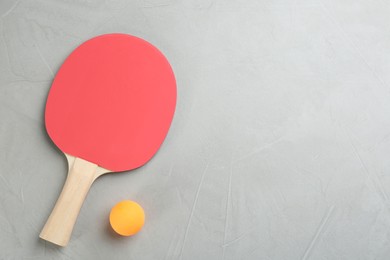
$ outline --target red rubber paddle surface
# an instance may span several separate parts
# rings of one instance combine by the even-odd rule
[[[73,51],[61,67],[54,80],[48,96],[45,114],[45,120],[47,131],[53,141],[63,152],[86,160],[112,171],[122,171],[129,170],[142,166],[157,152],[167,133],[172,120],[176,104],[176,85],[173,72],[167,60],[159,50],[149,43],[139,38],[124,34],[107,34],[88,40]]]

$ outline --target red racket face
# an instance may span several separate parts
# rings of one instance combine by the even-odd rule
[[[65,153],[87,160],[112,171],[120,171],[129,170],[142,166],[155,154],[165,138],[172,120],[176,103],[176,85],[174,75],[168,62],[161,52],[151,44],[139,38],[123,34],[107,34],[88,40],[73,51],[61,67],[54,80],[46,102],[45,121],[48,134],[56,145]]]

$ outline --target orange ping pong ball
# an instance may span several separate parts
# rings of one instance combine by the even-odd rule
[[[116,204],[111,210],[109,219],[111,226],[115,232],[123,236],[130,236],[135,234],[140,231],[144,224],[145,219],[145,215],[143,210],[141,206],[137,203],[133,201],[128,200],[124,200]]]

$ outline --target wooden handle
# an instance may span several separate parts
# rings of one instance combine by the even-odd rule
[[[40,234],[40,238],[61,246],[66,246],[70,238],[73,228],[82,205],[87,194],[93,182],[99,175],[97,172],[98,167],[97,165],[79,158],[68,158],[69,164],[69,170],[67,178],[62,191],[45,225]]]

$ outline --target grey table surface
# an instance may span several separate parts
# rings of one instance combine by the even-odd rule
[[[117,0],[20,1],[0,0],[0,259],[390,259],[390,6],[387,0],[301,0],[227,1],[197,0],[193,1],[157,0],[133,1]],[[178,97],[177,109],[169,134],[156,156],[145,166],[131,172],[105,175],[95,182],[82,208],[69,245],[63,249],[38,239],[38,235],[59,194],[66,176],[67,166],[64,156],[53,145],[46,134],[43,117],[46,98],[56,72],[69,53],[82,42],[97,35],[112,32],[122,32],[142,37],[157,46],[171,62],[177,79]],[[123,199],[135,200],[142,205],[146,213],[146,223],[142,231],[133,237],[125,238],[115,235],[108,225],[108,214],[113,205]]]

